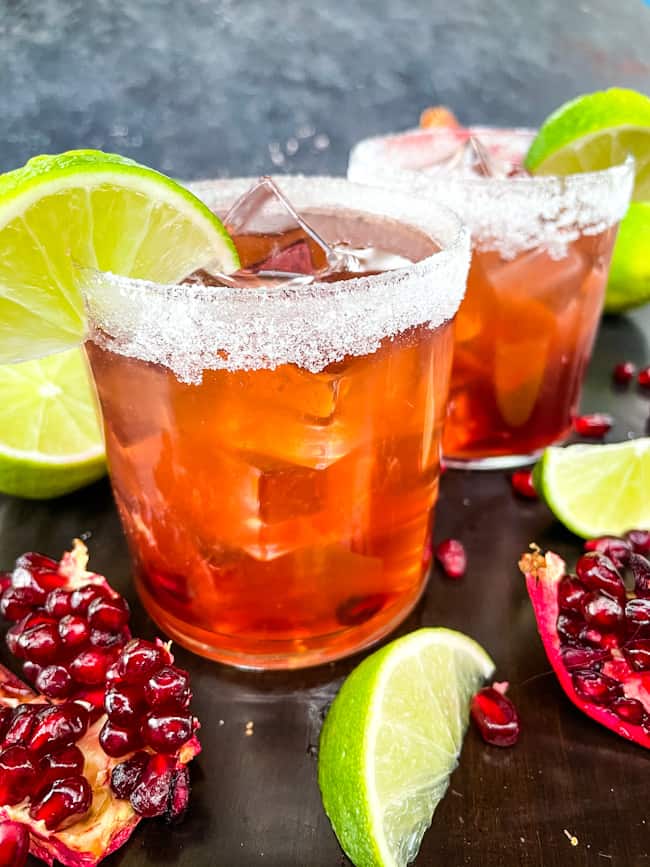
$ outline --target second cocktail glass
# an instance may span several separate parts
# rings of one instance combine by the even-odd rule
[[[164,286],[97,273],[87,274],[83,288],[91,327],[87,349],[103,413],[111,481],[133,558],[139,591],[149,612],[167,633],[198,653],[249,668],[288,668],[314,664],[346,655],[379,639],[404,618],[421,596],[430,560],[431,510],[437,497],[441,430],[445,412],[453,342],[452,320],[464,293],[470,242],[457,217],[444,209],[336,179],[282,178],[278,185],[308,224],[339,250],[357,250],[358,274],[348,273],[344,257],[331,274],[323,270],[323,252],[276,198],[265,199],[265,212],[230,225],[244,267],[267,275],[213,281],[200,274],[180,285]],[[222,217],[251,184],[250,180],[213,181],[194,188]],[[314,267],[321,275],[282,279],[282,272],[308,272]]]
[[[449,464],[472,468],[512,467],[533,461],[546,446],[565,440],[578,408],[581,387],[597,329],[617,226],[628,206],[633,180],[632,163],[601,171],[561,177],[527,175],[520,167],[535,132],[528,130],[450,130],[445,128],[413,131],[360,142],[350,155],[349,178],[405,192],[452,207],[472,231],[472,259],[466,295],[457,317],[455,351],[448,412],[443,438],[443,450]]]

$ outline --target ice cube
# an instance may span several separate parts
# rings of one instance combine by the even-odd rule
[[[230,275],[230,279],[208,267],[205,271],[216,276],[221,283],[227,285],[238,285],[237,281],[255,275],[261,278],[280,279],[284,282],[300,276],[321,276],[344,271],[358,272],[363,269],[354,255],[342,246],[331,246],[304,220],[271,177],[266,176],[261,178],[231,206],[224,218],[224,223],[230,234],[235,236],[243,268],[235,275]]]

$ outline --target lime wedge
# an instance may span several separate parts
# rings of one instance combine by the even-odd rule
[[[633,528],[650,528],[650,437],[607,445],[573,445],[563,448],[553,447],[547,448],[534,470],[534,484],[556,517],[569,529],[583,538],[592,538],[604,535],[620,535]]]
[[[562,105],[545,120],[531,145],[525,160],[525,167],[533,173],[563,175],[603,169],[622,163],[630,153],[635,157],[636,175],[633,198],[638,201],[650,199],[650,97],[629,89],[614,88],[580,96]]]
[[[645,202],[632,202],[626,215],[620,225],[611,262],[605,302],[605,312],[615,313],[642,305],[650,300],[650,221],[650,201]]]
[[[402,867],[415,857],[435,809],[445,793],[451,773],[456,766],[468,720],[470,699],[493,672],[495,665],[483,649],[469,637],[453,630],[426,628],[396,640],[364,660],[346,680],[330,708],[320,737],[319,780],[324,806],[342,848],[356,867]]]
[[[11,363],[62,351],[80,343],[84,333],[83,307],[77,286],[75,265],[92,267],[126,276],[171,283],[208,264],[228,273],[239,268],[235,246],[217,217],[188,190],[161,174],[123,157],[89,149],[33,158],[23,167],[0,177],[0,363]]]
[[[101,477],[105,473],[104,449],[93,392],[88,377],[82,352],[76,349],[46,358],[13,365],[0,366],[0,492],[30,498],[48,498],[68,493]]]

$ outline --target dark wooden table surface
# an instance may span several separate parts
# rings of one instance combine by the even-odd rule
[[[548,667],[516,561],[531,539],[575,561],[580,543],[558,525],[543,505],[514,499],[505,473],[447,472],[437,513],[437,537],[454,536],[463,540],[470,556],[466,579],[454,584],[434,570],[425,598],[400,631],[408,631],[423,625],[444,625],[462,629],[483,643],[498,663],[498,677],[508,680],[523,723],[520,743],[511,751],[486,747],[471,729],[466,739],[460,762],[415,864],[454,867],[644,867],[650,863],[649,755],[582,716],[565,698]],[[129,843],[105,863],[114,866],[176,865],[180,867],[338,867],[346,863],[320,804],[315,751],[323,710],[358,659],[303,672],[265,675],[238,672],[193,656],[180,649],[177,661],[192,672],[196,711],[202,721],[203,753],[194,766],[192,807],[184,824],[173,830],[156,821],[143,822]],[[0,568],[8,567],[17,554],[32,549],[58,554],[74,536],[88,531],[93,568],[106,573],[134,607],[135,632],[151,637],[156,631],[133,594],[126,549],[106,481],[49,504],[0,497]],[[617,419],[610,440],[649,434],[650,397],[633,388],[619,393],[609,382],[613,363],[627,357],[640,364],[650,362],[650,307],[634,315],[603,321],[584,396],[584,410],[609,410]],[[255,723],[252,736],[245,735],[247,721]],[[573,847],[566,832],[579,840]],[[9,660],[3,645],[2,662]]]

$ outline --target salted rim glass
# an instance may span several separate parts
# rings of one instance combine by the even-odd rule
[[[470,228],[475,249],[497,250],[504,259],[511,259],[522,252],[539,247],[545,248],[554,259],[564,257],[568,244],[583,234],[597,234],[621,220],[628,207],[634,181],[634,160],[630,156],[622,164],[602,170],[566,175],[516,175],[512,177],[486,177],[441,170],[430,160],[427,165],[427,144],[433,153],[439,153],[440,145],[449,135],[449,130],[441,129],[418,129],[366,139],[358,143],[350,153],[348,176],[351,180],[430,198],[434,194],[436,199],[454,210]],[[507,139],[515,157],[522,160],[537,131],[523,128],[506,130],[490,127],[475,127],[468,131],[482,143],[500,145]]]
[[[292,363],[315,373],[349,355],[364,355],[375,351],[382,340],[426,322],[432,329],[453,318],[462,300],[469,266],[469,233],[454,212],[437,204],[331,177],[278,176],[273,179],[296,208],[334,214],[343,208],[347,221],[351,213],[394,220],[423,234],[440,249],[417,262],[395,270],[338,281],[256,288],[205,285],[193,283],[159,284],[84,268],[79,280],[88,315],[90,340],[111,351],[169,367],[183,382],[200,383],[204,369],[254,370]],[[255,182],[255,178],[205,180],[189,186],[216,213],[223,216],[233,202]]]

